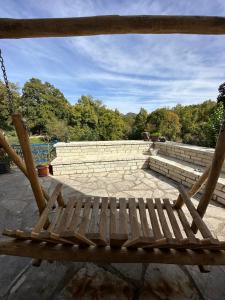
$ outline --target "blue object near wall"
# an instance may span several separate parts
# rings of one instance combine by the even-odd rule
[[[55,157],[56,156],[55,151],[54,144],[49,144],[45,143],[47,144],[31,144],[31,148],[35,165],[37,165],[45,163],[50,163]],[[23,158],[23,155],[21,147],[19,144],[13,144],[12,146],[13,148],[20,157]]]

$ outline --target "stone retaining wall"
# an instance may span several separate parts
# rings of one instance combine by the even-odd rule
[[[168,159],[168,157],[156,156],[151,156],[149,160],[149,165],[151,169],[165,176],[174,180],[179,183],[183,184],[185,186],[190,188],[199,178],[203,172],[205,168],[196,168],[196,166],[192,164],[185,164],[180,161],[173,161]],[[225,179],[221,177],[219,179],[214,192],[213,199],[221,203],[221,204],[225,204]],[[203,186],[200,192],[204,191],[204,186]]]
[[[56,175],[90,173],[106,172],[115,171],[132,170],[144,168],[148,168],[148,162],[149,154],[148,150],[151,144],[152,143],[141,141],[99,141],[97,142],[80,142],[62,143],[58,143],[55,145],[56,151],[56,159],[52,161],[53,170],[53,174]]]
[[[71,159],[74,158],[74,159],[78,158],[79,160],[83,157],[90,158],[88,157],[97,156],[126,155],[139,154],[147,152],[151,143],[142,141],[99,141],[97,142],[78,142],[62,143],[58,143],[55,145],[56,151],[56,156],[65,158],[67,157]]]
[[[159,143],[160,142],[156,143],[156,147],[160,150],[159,151],[158,153],[163,155],[166,156],[175,158],[201,166],[208,166],[211,164],[213,155],[214,153],[214,149],[212,148],[208,148],[189,145],[186,144],[172,143],[173,142]],[[225,171],[225,164],[223,167],[223,171]]]

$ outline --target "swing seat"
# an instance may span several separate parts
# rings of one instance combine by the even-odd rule
[[[55,207],[57,200],[61,194],[62,184],[58,184],[48,202],[37,223],[31,231],[4,229],[3,235],[14,238],[18,240],[29,240],[33,242],[44,242],[51,247],[51,244],[61,244],[69,246],[76,245],[82,247],[91,247],[89,246],[119,248],[124,247],[128,249],[143,248],[148,250],[153,249],[171,249],[186,250],[190,249],[194,251],[205,250],[221,250],[225,249],[225,242],[220,241],[214,237],[198,213],[183,187],[179,187],[180,194],[186,205],[189,215],[199,231],[198,235],[194,234],[189,221],[186,216],[182,208],[175,208],[174,203],[168,199],[118,198],[120,199],[105,197],[92,197],[82,198],[71,197],[65,206],[62,201]]]

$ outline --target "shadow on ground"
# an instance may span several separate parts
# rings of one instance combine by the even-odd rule
[[[142,264],[103,264],[59,262],[49,263],[44,261],[39,268],[32,267],[30,258],[21,258],[6,256],[0,256],[0,295],[1,299],[105,299],[216,299],[225,299],[225,290],[224,286],[225,272],[223,267],[212,267],[210,273],[200,274],[197,267],[182,267],[174,265]],[[97,196],[136,197],[169,197],[173,199],[177,198],[176,183],[150,171],[139,170],[131,173],[111,174],[101,174],[81,176],[63,176],[43,178],[42,182],[50,194],[57,182],[64,183],[63,195],[66,200],[71,196],[83,197],[88,195]],[[28,180],[15,168],[11,174],[0,175],[0,232],[4,228],[21,228],[32,227],[37,220],[38,214],[36,204]],[[224,231],[225,214],[222,208],[211,205],[207,217],[210,223],[218,234],[225,236]]]

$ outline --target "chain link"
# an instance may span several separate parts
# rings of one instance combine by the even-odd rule
[[[2,55],[2,51],[0,48],[0,62],[2,71],[5,84],[7,92],[8,100],[8,105],[10,114],[12,114],[14,111],[14,104],[13,97],[12,93],[10,89],[8,80],[6,70],[4,63],[4,61]]]

